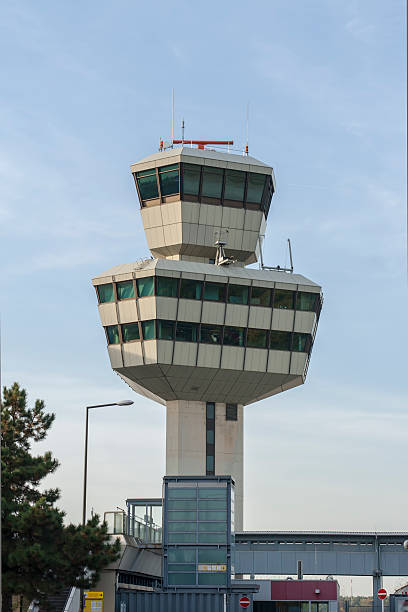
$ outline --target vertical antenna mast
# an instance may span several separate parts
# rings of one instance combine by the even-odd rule
[[[184,117],[182,120],[181,130],[182,128],[182,142],[184,142],[184,130],[185,126],[184,121]]]
[[[171,134],[171,144],[173,147],[174,133],[174,114],[175,110],[174,93],[174,88],[172,88],[172,115]]]
[[[293,264],[292,252],[290,239],[288,238],[289,255],[290,259],[290,269],[292,273],[294,269]]]
[[[249,102],[247,103],[246,114],[246,145],[245,152],[247,156],[249,151],[248,147],[249,135]]]

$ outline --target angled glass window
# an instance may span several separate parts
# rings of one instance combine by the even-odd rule
[[[155,338],[155,321],[153,320],[148,320],[146,321],[142,321],[141,323],[143,338],[145,340],[150,340]]]
[[[273,307],[279,309],[294,309],[294,299],[295,293],[292,291],[280,289],[275,289],[274,294],[274,302]]]
[[[271,289],[262,287],[256,287],[252,286],[251,293],[250,304],[253,305],[265,306],[266,307],[270,306],[271,298]]]
[[[225,175],[225,182],[224,199],[242,202],[244,200],[245,178],[245,172],[234,170],[226,170]]]
[[[155,168],[150,170],[141,171],[136,173],[138,185],[142,200],[146,200],[156,198],[159,196]]]
[[[168,550],[168,563],[195,563],[196,559],[195,548],[172,548]]]
[[[174,278],[161,276],[157,276],[157,295],[167,297],[177,297],[178,293],[178,279]]]
[[[199,281],[187,279],[181,279],[180,290],[180,298],[189,299],[200,300],[202,293],[202,281]]]
[[[138,323],[130,323],[126,324],[122,324],[121,328],[122,330],[122,334],[123,342],[129,342],[140,339],[139,328]]]
[[[198,324],[194,323],[182,322],[178,321],[176,329],[176,341],[195,342],[198,340]]]
[[[220,283],[206,282],[204,289],[204,300],[216,301],[225,302],[226,285]]]
[[[303,311],[316,311],[316,299],[318,294],[299,291],[297,295],[296,308]]]
[[[202,192],[202,196],[214,198],[221,199],[223,176],[223,169],[214,167],[203,166]]]
[[[147,276],[149,277],[140,278],[136,280],[137,287],[138,297],[145,297],[154,295],[154,276]]]
[[[216,325],[208,325],[202,324],[200,334],[200,342],[204,343],[213,344],[221,344],[222,338],[222,326]]]
[[[97,286],[98,297],[100,303],[113,302],[114,302],[114,291],[112,282],[111,283],[105,284]]]
[[[249,173],[248,176],[247,197],[246,200],[252,203],[261,204],[264,188],[266,175],[262,174],[254,173]]]
[[[174,165],[164,166],[159,168],[159,175],[161,194],[163,196],[165,196],[179,193],[179,168],[178,164],[172,164]]]
[[[225,548],[213,548],[202,547],[198,549],[198,563],[203,564],[227,564],[227,553]]]
[[[224,337],[223,341],[224,345],[237,346],[244,346],[245,328],[225,326],[224,331]]]
[[[267,342],[267,334],[266,330],[248,329],[247,336],[247,347],[258,348],[266,348]]]
[[[110,325],[105,327],[109,344],[118,344],[119,342],[119,335],[118,326],[116,325]]]
[[[199,192],[200,182],[200,178],[201,166],[193,164],[183,164],[183,186],[184,194],[188,194],[198,196]]]
[[[309,352],[311,343],[311,337],[309,334],[303,333],[294,332],[293,339],[292,350],[298,352],[305,352],[305,353]]]
[[[174,334],[175,322],[173,321],[159,320],[157,321],[158,335],[158,339],[169,340],[174,340]]]
[[[196,498],[196,489],[194,488],[170,488],[169,486],[168,491],[168,498],[171,499],[189,499]]]
[[[248,293],[249,287],[240,285],[230,284],[228,287],[228,302],[236,304],[248,304]]]
[[[289,351],[291,347],[291,333],[283,331],[270,331],[270,349],[279,350],[285,350]]]
[[[122,300],[126,299],[133,298],[135,297],[133,281],[129,280],[129,281],[118,282],[116,285],[117,293],[118,300]]]

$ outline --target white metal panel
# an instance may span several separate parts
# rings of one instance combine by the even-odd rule
[[[103,303],[98,305],[98,308],[102,325],[105,326],[114,324],[118,324],[117,323],[116,303]]]

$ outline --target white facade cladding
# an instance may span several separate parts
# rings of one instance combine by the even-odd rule
[[[305,380],[321,307],[321,287],[301,275],[272,270],[245,268],[246,264],[255,262],[275,186],[272,168],[252,158],[185,147],[155,154],[132,166],[148,243],[155,258],[114,267],[92,280],[98,295],[100,318],[106,334],[111,366],[135,391],[167,406],[166,473],[170,475],[231,474],[235,480],[237,497],[236,513],[237,529],[242,529],[243,479],[243,406],[302,384]],[[230,265],[215,265],[217,240],[225,241]]]

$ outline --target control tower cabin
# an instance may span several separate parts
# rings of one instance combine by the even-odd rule
[[[166,475],[232,475],[236,483],[235,529],[243,529],[243,422],[245,406],[304,383],[321,308],[321,287],[303,276],[275,269],[246,268],[257,261],[275,185],[273,168],[252,157],[183,146],[150,155],[131,166],[141,207],[141,213],[148,245],[153,258],[115,266],[92,280],[97,292],[101,322],[105,330],[111,367],[136,392],[166,406]]]

